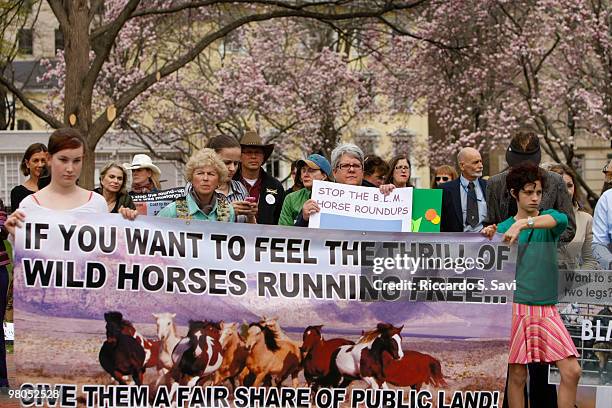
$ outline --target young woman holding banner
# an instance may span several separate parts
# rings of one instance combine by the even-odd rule
[[[559,271],[557,264],[557,243],[568,223],[567,215],[553,209],[539,211],[545,177],[544,171],[534,164],[526,162],[512,168],[506,179],[506,185],[511,196],[515,198],[518,210],[516,215],[497,225],[491,225],[483,229],[482,233],[491,239],[496,232],[504,234],[503,240],[510,244],[517,242],[521,245],[517,259],[516,276],[516,288],[512,308],[512,326],[510,346],[507,393],[508,407],[513,408],[523,408],[525,403],[523,390],[527,379],[527,364],[536,362],[557,364],[561,377],[557,398],[558,408],[569,408],[574,407],[581,370],[577,358],[579,354],[569,334],[562,321],[556,306],[558,302],[557,285]]]
[[[92,213],[108,213],[106,200],[100,195],[82,188],[76,184],[81,172],[84,153],[84,143],[79,131],[71,128],[63,128],[55,131],[50,135],[48,146],[48,162],[51,173],[51,180],[48,186],[27,197],[21,202],[20,207],[9,216],[5,224],[7,231],[13,236],[16,227],[20,227],[25,219],[28,210],[38,208],[60,211],[66,211]],[[135,219],[137,211],[127,208],[122,208],[118,210],[126,219]]]

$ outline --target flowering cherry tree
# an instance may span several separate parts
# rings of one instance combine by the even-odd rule
[[[431,157],[433,164],[452,156],[462,146],[470,145],[485,151],[501,144],[505,145],[513,133],[519,129],[530,129],[542,136],[544,150],[556,161],[572,165],[578,139],[612,138],[612,36],[610,1],[578,2],[567,0],[515,1],[469,0],[462,2],[443,2],[420,13],[414,25],[418,30],[415,34],[446,43],[446,48],[431,42],[416,41],[396,27],[397,35],[378,56],[379,68],[391,73],[391,79],[385,82],[387,93],[398,111],[417,106],[435,117],[443,132],[441,140],[432,140]],[[591,198],[596,197],[578,173],[579,182]],[[388,70],[390,58],[395,61],[394,70]],[[412,101],[425,101],[413,106]]]
[[[247,24],[290,17],[308,18],[332,23],[360,18],[373,19],[418,6],[422,0],[371,1],[367,2],[342,0],[319,2],[304,0],[289,1],[269,0],[212,0],[202,1],[172,0],[168,1],[156,0],[92,0],[47,1],[58,21],[65,40],[65,51],[59,67],[63,70],[62,81],[61,120],[52,112],[36,105],[9,79],[0,73],[0,85],[4,86],[32,112],[54,128],[68,125],[78,128],[86,137],[85,158],[81,180],[85,187],[93,187],[94,164],[93,153],[98,142],[116,119],[148,98],[154,87],[205,52],[235,30]],[[128,39],[139,39],[124,49],[121,42]]]
[[[186,153],[204,143],[210,135],[221,131],[233,134],[239,138],[246,128],[256,127],[268,141],[276,143],[281,154],[297,150],[303,152],[321,151],[329,155],[344,129],[353,121],[376,111],[374,77],[358,63],[360,57],[351,58],[350,38],[339,39],[339,32],[322,24],[289,19],[273,21],[243,28],[234,34],[234,43],[220,49],[217,56],[200,59],[179,72],[176,80],[159,86],[150,101],[156,104],[156,109],[143,103],[139,113],[153,116],[152,125],[146,125],[142,115],[130,115],[122,123],[141,136],[144,141],[171,142]],[[234,52],[224,56],[230,46]]]

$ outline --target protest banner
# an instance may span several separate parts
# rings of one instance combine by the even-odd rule
[[[582,370],[579,386],[584,389],[579,389],[577,405],[581,407],[612,407],[612,371],[609,366],[612,361],[612,271],[600,270],[561,270],[559,274],[559,310],[565,325],[569,332],[580,354],[580,363]],[[560,380],[559,371],[552,365],[549,374],[549,383],[559,384]],[[589,392],[588,388],[596,388],[597,401],[595,406],[595,393]]]
[[[16,367],[22,403],[67,406],[194,406],[378,407],[382,406],[435,408],[501,407],[506,370],[516,252],[499,242],[489,241],[478,234],[420,234],[318,230],[141,217],[129,222],[116,215],[97,215],[84,222],[82,214],[32,210],[16,237],[15,272]],[[237,386],[228,388],[226,379],[236,380]],[[116,382],[133,385],[112,385],[111,374]],[[281,388],[262,388],[271,383]],[[380,389],[384,382],[391,388]]]
[[[185,197],[185,192],[183,187],[178,187],[170,189],[149,193],[135,194],[131,196],[134,203],[139,214],[144,215],[154,216],[170,203],[181,197]]]
[[[412,228],[412,188],[402,188],[396,189],[386,197],[376,188],[355,186],[315,180],[312,189],[312,199],[318,202],[321,211],[310,217],[309,228],[398,232],[410,232]]]

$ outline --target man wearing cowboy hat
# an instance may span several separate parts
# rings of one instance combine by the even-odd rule
[[[266,173],[262,166],[268,159],[272,153],[274,148],[274,144],[264,144],[260,136],[255,131],[247,131],[244,135],[240,142],[242,148],[240,169],[234,174],[234,179],[243,183],[249,193],[249,197],[256,197],[258,204],[257,223],[262,224],[276,225],[279,219],[284,199],[284,190],[282,184],[278,180]]]
[[[123,166],[126,170],[132,170],[132,185],[129,194],[135,194],[156,192],[161,189],[160,178],[161,172],[159,168],[152,163],[152,159],[147,154],[135,154],[131,163],[124,163]]]

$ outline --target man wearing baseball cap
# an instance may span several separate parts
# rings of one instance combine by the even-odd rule
[[[234,174],[234,180],[240,181],[246,188],[253,200],[258,202],[258,210],[256,218],[258,224],[276,225],[279,219],[284,199],[284,189],[280,181],[268,174],[262,167],[271,155],[274,148],[274,144],[264,144],[260,136],[255,131],[246,131],[240,142],[241,146],[241,161],[239,170]]]
[[[324,181],[330,179],[332,171],[329,161],[324,157],[318,154],[311,154],[305,159],[297,162],[296,181],[301,181],[303,188],[286,196],[282,209],[279,221],[279,225],[285,225],[290,226],[294,225],[302,209],[305,202],[311,198],[313,184],[314,180],[320,180]]]

